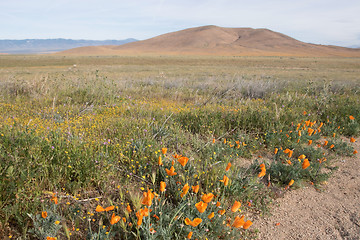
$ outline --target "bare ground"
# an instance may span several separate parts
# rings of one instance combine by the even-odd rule
[[[276,200],[270,217],[260,218],[254,221],[254,228],[260,229],[259,239],[264,240],[280,240],[284,239],[289,240],[293,239],[300,240],[333,240],[337,239],[356,240],[360,240],[360,158],[358,153],[355,157],[338,159],[335,165],[339,167],[329,180],[327,184],[322,186],[320,190],[317,190],[312,186],[301,189],[288,191],[283,197]],[[358,138],[357,141],[353,146],[360,153],[360,144]]]

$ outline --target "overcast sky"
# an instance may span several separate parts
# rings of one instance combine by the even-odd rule
[[[267,28],[290,36],[305,42],[346,46],[360,45],[360,0],[222,0],[109,0],[0,0],[0,39],[55,38],[90,39],[97,40],[135,38],[141,40],[149,38],[165,33],[192,27],[207,25],[215,25],[225,27],[240,27]]]

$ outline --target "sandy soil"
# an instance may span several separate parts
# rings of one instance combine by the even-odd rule
[[[254,219],[254,227],[260,229],[259,239],[264,240],[280,240],[284,239],[309,240],[333,240],[337,239],[356,240],[360,240],[360,157],[358,153],[354,158],[340,158],[335,164],[339,168],[329,180],[328,184],[324,185],[320,191],[311,186],[301,189],[288,191],[283,198],[278,198],[275,202],[272,212],[272,216],[264,218]],[[356,150],[360,153],[360,139],[357,139],[357,143],[353,143]]]

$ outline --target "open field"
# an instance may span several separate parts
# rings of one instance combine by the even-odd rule
[[[176,56],[93,56],[89,57],[61,56],[5,56],[0,57],[0,238],[31,239],[118,239],[183,239],[193,233],[192,239],[255,239],[258,235],[257,229],[241,217],[251,221],[268,214],[272,201],[297,188],[310,185],[319,190],[335,169],[333,163],[340,157],[354,158],[356,154],[353,143],[348,141],[360,135],[360,58],[234,57]],[[240,213],[237,205],[235,201],[241,202]]]

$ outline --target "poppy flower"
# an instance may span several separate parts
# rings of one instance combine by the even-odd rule
[[[259,178],[265,176],[266,175],[266,171],[265,164],[261,164],[260,167],[261,171],[258,175]]]
[[[58,199],[55,195],[54,193],[50,201],[52,201],[56,204],[58,204]]]
[[[355,138],[351,137],[350,140],[351,143],[354,143],[356,141]]]
[[[301,134],[301,130],[298,131],[298,135],[300,138]]]
[[[182,189],[182,192],[180,196],[181,196],[181,198],[186,195],[190,187],[189,186],[187,182]]]
[[[98,212],[110,211],[114,209],[114,206],[111,206],[104,208],[101,206],[99,205],[97,206],[95,211]]]
[[[163,165],[163,164],[161,156],[159,156],[158,160],[158,164],[159,166]]]
[[[48,215],[46,211],[43,211],[41,214],[42,218],[44,218],[45,219]]]
[[[248,229],[253,223],[249,220],[247,220],[243,226],[243,229]]]
[[[355,119],[351,114],[349,117],[350,120],[354,120]]]
[[[207,206],[207,203],[205,203],[202,201],[201,201],[197,203],[196,202],[195,206],[200,213],[202,213],[206,210]]]
[[[189,232],[188,236],[187,234],[187,239],[191,239],[191,238],[193,234],[192,230],[191,232]]]
[[[224,208],[223,210],[219,210],[218,213],[221,215],[225,214],[226,210]]]
[[[299,157],[297,158],[301,160],[306,158],[307,157],[303,154],[299,156]]]
[[[214,139],[216,138],[213,138],[212,143],[214,144],[216,140]]]
[[[357,154],[358,152],[359,151],[355,150],[354,149],[353,154]]]
[[[115,216],[115,213],[113,213],[111,219],[110,220],[110,224],[113,225],[117,223],[121,218],[120,216]]]
[[[192,190],[194,193],[198,193],[199,189],[199,185],[195,185],[197,186],[192,186]]]
[[[122,220],[125,224],[126,222],[126,218],[124,217],[123,216]]]
[[[337,133],[333,133],[333,138],[335,138],[336,134]]]
[[[172,166],[169,171],[167,168],[165,170],[168,175],[171,176],[177,175],[176,171],[175,173],[175,168]]]
[[[220,207],[221,203],[218,201],[217,200],[216,206],[219,207]]]
[[[244,216],[238,217],[240,216],[236,216],[232,225],[232,227],[234,227],[238,228],[243,227],[245,223],[244,218]]]
[[[288,184],[288,186],[292,186],[294,182],[294,180],[292,178]]]
[[[47,237],[46,240],[57,240],[57,238],[55,237]]]
[[[224,186],[227,186],[229,182],[229,178],[228,177],[224,175],[222,180],[219,180],[219,181],[224,183]]]
[[[210,194],[204,194],[201,199],[206,203],[207,203],[211,202],[214,196],[214,194],[212,193],[208,193]]]
[[[334,144],[333,143],[330,147],[330,149],[334,148]]]
[[[230,161],[227,165],[226,169],[224,170],[229,171],[231,167],[231,165]]]
[[[164,155],[167,153],[167,148],[162,148],[161,150]]]
[[[179,162],[184,168],[185,166],[189,160],[189,158],[185,157],[181,157],[176,160]]]
[[[293,153],[293,151],[291,149],[288,153],[288,157],[291,158]]]
[[[166,187],[166,183],[163,181],[161,181],[160,184],[160,192],[164,192]]]
[[[311,145],[312,144],[312,140],[308,140],[308,145]]]
[[[275,154],[279,153],[278,152],[278,148],[275,148],[274,153]]]
[[[149,206],[149,208],[152,204],[152,201],[154,197],[154,195],[149,189],[147,192],[143,192],[143,198],[141,203],[144,205]]]
[[[208,215],[208,219],[212,219],[214,216],[214,212],[213,212]]]
[[[288,154],[291,150],[287,148],[287,150],[286,148],[283,152],[286,154]]]
[[[136,217],[138,218],[137,225],[138,226],[139,226],[143,223],[142,222],[144,216],[140,210],[137,212],[136,213]]]
[[[326,139],[323,145],[323,146],[327,146],[328,142]]]
[[[149,216],[149,210],[146,206],[144,209],[141,209],[139,210],[141,214],[145,217]]]
[[[129,204],[128,204],[126,208],[126,209],[129,213],[133,211],[132,210]]]
[[[309,160],[308,159],[304,159],[303,163],[302,164],[302,169],[305,169],[309,167],[310,165]]]
[[[185,219],[185,224],[188,225],[195,227],[197,227],[202,221],[202,219],[200,218],[196,218],[192,221],[188,218]]]
[[[290,165],[292,165],[292,164],[291,160],[287,160],[286,162]]]
[[[237,212],[241,206],[241,203],[237,201],[235,201],[235,202],[231,208],[232,213],[233,212]]]
[[[307,131],[309,136],[310,136],[314,133],[314,129],[310,128],[309,127]]]

